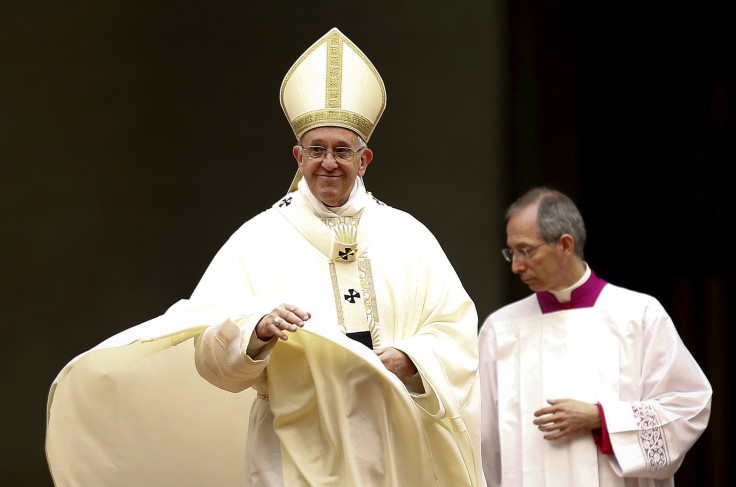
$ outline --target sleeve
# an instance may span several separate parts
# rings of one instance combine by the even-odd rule
[[[600,403],[596,403],[599,413],[601,423],[601,427],[592,431],[594,441],[600,452],[607,455],[613,454],[610,438],[608,431],[604,412]]]
[[[400,301],[391,306],[378,309],[392,311],[390,337],[381,345],[394,347],[406,353],[415,364],[422,382],[423,393],[411,395],[415,404],[434,420],[443,422],[463,449],[463,455],[468,465],[472,464],[477,479],[481,479],[480,454],[480,389],[478,369],[478,320],[475,306],[463,287],[454,269],[435,238],[424,226],[406,238],[415,244],[411,252],[390,252],[381,265],[384,270],[390,268],[389,286],[393,287],[392,296]],[[387,321],[384,313],[383,324]]]
[[[248,241],[247,226],[234,234],[213,259],[192,295],[192,301],[221,303],[221,317],[205,329],[195,340],[195,365],[199,374],[210,383],[222,389],[232,392],[239,392],[248,388],[265,376],[265,369],[276,341],[264,342],[252,339],[255,327],[259,320],[283,301],[277,296],[253,296],[249,273],[249,264],[244,257],[243,243]]]
[[[670,317],[656,301],[647,305],[643,314],[641,348],[641,371],[639,379],[640,398],[624,398],[618,401],[601,401],[614,454],[609,459],[616,474],[628,477],[671,478],[677,470],[686,454],[703,432],[709,420],[712,392],[710,384],[702,371],[681,340]]]
[[[253,339],[245,339],[253,334],[246,332],[236,323],[229,319],[218,325],[208,327],[200,336],[195,339],[195,365],[198,372],[204,379],[222,389],[232,392],[240,392],[255,384],[263,375],[276,341],[262,342],[253,347]],[[252,349],[251,355],[247,352]]]
[[[502,472],[498,418],[499,417],[498,406],[496,356],[496,339],[490,316],[482,326],[478,338],[480,366],[481,400],[481,450],[483,471],[488,487],[497,487],[501,485],[501,472]]]
[[[478,377],[477,332],[478,328],[477,313],[474,304],[467,294],[449,261],[432,235],[425,229],[427,235],[424,239],[428,246],[417,250],[418,257],[403,280],[405,286],[412,288],[409,294],[415,301],[409,306],[402,306],[400,302],[395,308],[401,315],[395,319],[399,323],[397,336],[386,345],[400,349],[408,355],[415,364],[422,383],[424,394],[414,394],[415,401],[431,415],[438,416],[457,414],[458,410],[479,393],[475,383]]]

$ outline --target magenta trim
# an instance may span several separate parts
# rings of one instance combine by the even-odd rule
[[[585,283],[571,292],[571,301],[563,303],[558,302],[554,295],[548,292],[540,292],[536,293],[543,314],[565,310],[592,307],[595,303],[603,288],[608,283],[599,278],[591,270],[591,275]]]

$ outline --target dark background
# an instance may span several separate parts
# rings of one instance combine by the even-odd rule
[[[45,399],[55,375],[69,360],[116,332],[161,314],[168,306],[190,294],[214,253],[240,224],[268,206],[286,191],[296,168],[290,150],[294,139],[277,100],[280,81],[301,52],[336,25],[375,63],[387,86],[388,106],[370,144],[376,156],[365,179],[368,189],[385,202],[414,214],[436,234],[476,304],[481,321],[496,308],[527,293],[499,256],[505,239],[502,215],[505,206],[532,185],[547,184],[567,192],[578,202],[589,229],[586,259],[602,279],[656,296],[672,314],[683,339],[713,382],[714,400],[710,426],[688,456],[676,479],[679,486],[726,485],[729,424],[724,405],[728,391],[729,297],[733,291],[733,208],[726,166],[734,163],[734,35],[722,2],[633,6],[598,2],[506,0],[369,2],[304,2],[75,0],[4,2],[0,8],[0,180],[3,352],[3,436],[0,472],[2,485],[50,486],[44,453]]]

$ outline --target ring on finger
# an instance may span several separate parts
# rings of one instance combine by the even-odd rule
[[[274,320],[274,324],[277,325],[278,325],[278,324],[281,320],[281,318],[280,317],[276,317]]]

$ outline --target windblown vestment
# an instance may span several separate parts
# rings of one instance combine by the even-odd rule
[[[251,387],[258,393],[251,412],[246,456],[233,466],[221,461],[222,449],[193,452],[180,467],[199,476],[203,470],[217,478],[240,481],[232,472],[245,470],[244,485],[266,485],[284,475],[284,485],[354,486],[429,485],[482,485],[479,449],[479,387],[477,370],[476,311],[439,245],[426,228],[409,215],[377,202],[359,186],[355,199],[362,200],[355,214],[328,221],[321,218],[299,190],[290,194],[242,226],[220,250],[189,301],[178,304],[159,319],[133,329],[110,343],[162,347],[147,357],[165,353],[176,340],[188,347],[195,336],[198,372],[220,388],[235,392]],[[83,389],[92,388],[91,381],[114,382],[107,389],[118,393],[115,374],[104,373],[106,351],[120,370],[120,349],[103,348],[78,359],[61,374],[49,403],[49,460],[53,471],[64,472],[65,478],[79,480],[68,467],[53,460],[69,439],[60,434],[56,414],[84,423],[86,416],[79,409],[96,407],[76,399],[81,395],[63,392],[76,369],[95,369],[73,384]],[[212,408],[198,405],[198,395],[172,407],[207,411],[207,431],[215,430],[224,448],[245,440],[242,420],[247,411],[238,393],[230,406],[218,395],[224,391],[208,386],[218,393]],[[100,445],[92,466],[84,466],[85,475],[108,476],[105,485],[156,485],[147,478],[138,478],[135,471],[120,471],[110,462],[130,465],[127,456],[141,456],[133,440],[122,445],[112,432]],[[260,318],[285,301],[312,313],[312,318],[285,342],[258,344],[247,355],[254,327]],[[392,346],[407,353],[420,372],[403,383],[385,369],[372,350],[345,335],[367,330],[375,348]],[[149,451],[166,451],[167,436],[161,436],[137,447]],[[166,332],[168,338],[142,343],[133,340]],[[183,423],[175,436],[178,442],[197,443],[181,437],[191,425]],[[134,387],[119,394],[134,402]],[[94,366],[84,366],[87,357],[96,362]],[[156,371],[136,371],[143,376]],[[71,480],[57,485],[74,485]]]
[[[687,452],[705,429],[710,413],[711,387],[700,368],[682,342],[670,318],[660,304],[652,297],[605,283],[593,275],[583,287],[573,292],[573,301],[567,305],[550,306],[554,297],[547,293],[535,294],[501,309],[487,317],[479,336],[483,401],[482,450],[484,472],[489,486],[524,487],[559,486],[641,486],[672,486],[674,474]],[[601,405],[614,454],[605,456],[596,446],[591,434],[570,439],[546,440],[533,423],[535,411],[547,405],[547,399],[570,398]]]

